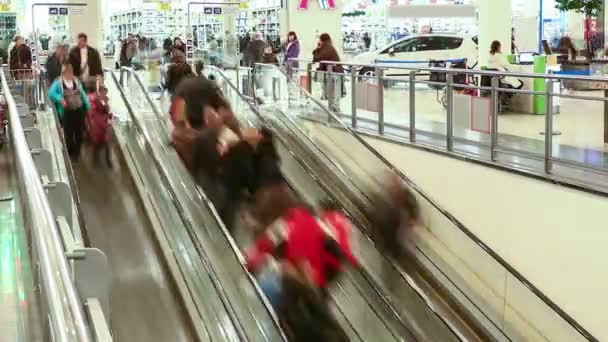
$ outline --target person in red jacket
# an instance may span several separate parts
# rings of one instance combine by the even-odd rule
[[[334,237],[340,248],[341,258],[329,258],[329,265],[333,270],[333,274],[336,275],[343,271],[344,266],[342,261],[346,261],[354,267],[359,267],[360,265],[359,261],[354,252],[352,232],[353,225],[349,218],[344,213],[336,202],[330,199],[325,199],[320,203],[321,211],[320,217],[331,231],[333,237]]]

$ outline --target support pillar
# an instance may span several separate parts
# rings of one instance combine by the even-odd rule
[[[282,39],[286,39],[288,31],[294,31],[297,35],[300,41],[300,58],[312,59],[312,51],[317,45],[319,35],[323,33],[328,33],[331,37],[335,48],[341,53],[342,47],[342,2],[346,0],[333,0],[334,8],[321,9],[320,0],[311,0],[305,1],[307,4],[307,9],[299,9],[301,0],[285,0],[285,15],[281,24],[281,33]]]
[[[67,3],[87,3],[86,9],[84,9],[84,15],[74,15],[70,13],[68,18],[69,22],[68,26],[70,31],[70,35],[75,43],[76,41],[78,33],[85,32],[88,37],[88,44],[97,49],[102,53],[103,51],[103,19],[101,1],[103,0],[68,0]],[[73,11],[71,7],[69,11]]]
[[[490,0],[477,0],[478,9],[479,37],[478,60],[480,66],[487,66],[491,43],[495,40],[500,41],[502,48],[503,54],[510,54],[511,48],[512,9],[512,0],[506,0],[496,1]]]

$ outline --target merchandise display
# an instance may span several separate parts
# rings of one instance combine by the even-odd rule
[[[17,33],[17,29],[16,24],[17,14],[14,12],[0,12],[0,44],[2,44],[0,48],[7,50],[9,44]]]
[[[111,15],[110,21],[112,36],[122,38],[126,37],[128,33],[138,34],[142,34],[150,38],[154,38],[161,42],[165,37],[181,36],[185,33],[186,19],[185,10],[178,8],[166,11],[161,11],[154,9],[134,9],[127,11],[118,12]]]

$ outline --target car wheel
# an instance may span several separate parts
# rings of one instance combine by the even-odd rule
[[[373,68],[365,67],[359,71],[359,75],[363,76],[374,77],[376,76],[375,71]]]

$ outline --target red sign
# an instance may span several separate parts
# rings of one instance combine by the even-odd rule
[[[319,1],[319,5],[321,9],[335,9],[336,5],[335,0],[317,0]],[[304,10],[308,9],[310,1],[311,0],[300,0],[299,5],[299,9]]]
[[[585,39],[589,41],[590,40],[594,39],[594,38],[598,31],[597,19],[586,19],[585,22]]]

